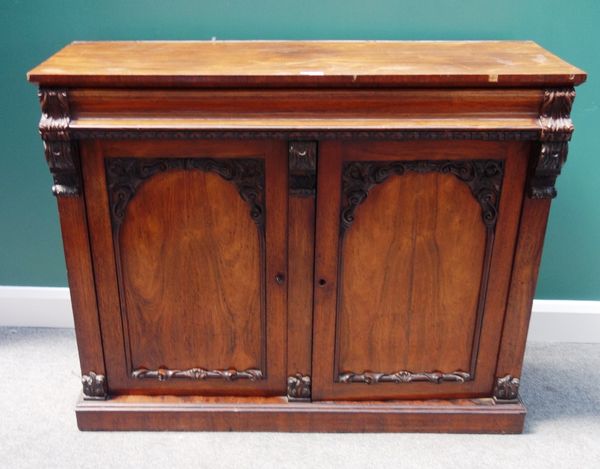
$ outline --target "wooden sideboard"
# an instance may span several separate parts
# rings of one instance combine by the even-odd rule
[[[522,431],[526,411],[518,395],[527,330],[549,208],[573,130],[570,114],[576,87],[587,75],[531,42],[103,42],[73,43],[31,71],[27,78],[38,84],[42,111],[40,129],[58,203],[81,366],[83,393],[76,410],[79,428],[86,430],[430,431],[515,433]]]

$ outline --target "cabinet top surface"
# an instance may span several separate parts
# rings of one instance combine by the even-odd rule
[[[188,41],[164,42],[145,41],[141,42],[73,42],[28,73],[28,79],[43,86],[86,87],[233,87],[369,87],[546,86],[570,86],[582,83],[586,77],[585,73],[530,41]]]

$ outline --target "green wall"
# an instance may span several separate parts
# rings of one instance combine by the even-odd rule
[[[531,39],[587,71],[591,77],[579,90],[572,117],[577,129],[566,166],[558,184],[559,197],[553,205],[537,296],[541,298],[600,300],[600,250],[597,245],[600,228],[599,186],[600,160],[596,155],[600,120],[600,2],[596,0],[547,0],[525,1],[440,0],[398,1],[366,0],[258,0],[168,1],[92,0],[50,1],[1,0],[0,7],[1,153],[0,182],[0,285],[67,285],[55,202],[50,193],[51,182],[36,129],[39,117],[36,89],[25,81],[25,72],[72,40],[209,39],[214,36],[223,39]]]

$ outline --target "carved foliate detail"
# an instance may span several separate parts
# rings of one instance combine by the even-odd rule
[[[462,383],[472,379],[469,373],[461,371],[457,371],[449,373],[435,372],[427,372],[413,373],[405,370],[392,373],[386,373],[365,371],[361,373],[347,372],[341,373],[338,377],[338,381],[342,383],[362,383],[366,384],[387,383],[397,383],[428,382],[438,384],[445,382],[455,382]]]
[[[105,376],[91,371],[89,373],[82,376],[83,396],[85,400],[104,400],[108,398],[108,390]]]
[[[542,128],[540,136],[541,143],[538,155],[533,163],[528,185],[528,195],[532,198],[556,198],[555,182],[567,158],[568,144],[574,128],[570,118],[570,114],[575,96],[574,88],[545,90],[544,97],[540,110],[540,116],[539,121]]]
[[[138,368],[132,372],[132,377],[138,379],[154,379],[160,381],[165,381],[173,379],[201,380],[216,379],[227,381],[234,381],[242,379],[246,379],[251,381],[255,381],[263,379],[263,374],[261,370],[257,369],[248,369],[240,371],[235,369],[213,370],[209,370],[202,368],[193,368],[185,370],[176,370],[161,368],[152,370],[144,368]]]
[[[499,198],[503,174],[503,160],[471,160],[459,161],[447,160],[435,161],[426,160],[424,161],[366,162],[349,162],[344,165],[342,177],[343,191],[345,203],[341,213],[341,229],[342,233],[349,229],[354,220],[357,207],[364,202],[373,187],[383,182],[393,175],[401,175],[407,172],[415,172],[420,173],[435,172],[451,174],[468,185],[472,193],[482,208],[482,219],[487,228],[494,228],[497,220]]]
[[[289,167],[289,192],[291,196],[308,197],[315,196],[316,190],[316,171],[317,149],[317,142],[313,141],[294,141],[289,143],[288,151]]]
[[[513,375],[507,375],[503,377],[497,378],[493,393],[494,400],[498,403],[514,403],[519,402],[518,391],[519,393],[520,379],[512,376]]]
[[[516,131],[492,130],[166,130],[144,129],[135,130],[127,129],[75,129],[71,132],[75,138],[82,139],[223,139],[315,139],[330,140],[334,139],[353,140],[367,139],[372,140],[468,140],[491,141],[539,141],[539,130]]]
[[[42,89],[38,93],[42,111],[42,115],[39,125],[40,134],[43,139],[46,159],[54,181],[52,188],[53,194],[57,196],[75,196],[81,193],[81,180],[79,164],[79,157],[76,144],[71,141],[69,132],[70,114],[67,91],[60,89]]]
[[[296,374],[287,378],[287,392],[288,400],[293,401],[305,401],[311,399],[311,377],[308,375],[304,375],[300,373],[296,373]]]
[[[135,195],[137,190],[146,180],[159,173],[171,170],[198,170],[215,173],[236,186],[241,197],[250,206],[250,216],[260,229],[264,229],[264,161],[259,159],[223,159],[201,158],[111,158],[106,160],[106,169],[111,215],[114,230],[118,231],[126,212],[127,205]]]

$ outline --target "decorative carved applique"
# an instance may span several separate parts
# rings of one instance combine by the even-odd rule
[[[471,379],[470,373],[457,371],[451,373],[431,372],[414,373],[407,371],[400,371],[389,374],[377,372],[370,372],[366,371],[362,373],[346,372],[339,375],[338,380],[342,383],[363,383],[367,384],[384,383],[400,383],[423,382],[429,382],[438,384],[444,382],[455,382],[462,383]]]
[[[79,157],[76,144],[71,141],[69,131],[70,115],[67,91],[59,89],[42,89],[38,93],[42,111],[42,115],[39,125],[40,134],[44,143],[45,154],[54,182],[52,189],[53,194],[57,196],[75,196],[81,193],[81,180],[79,164]]]
[[[82,375],[83,396],[85,400],[104,400],[108,398],[108,393],[106,380],[104,375],[99,375],[92,371],[88,372],[90,373]]]
[[[528,195],[532,198],[556,198],[555,182],[567,157],[569,141],[573,131],[573,126],[570,116],[571,109],[575,96],[575,92],[573,88],[565,89],[549,89],[545,90],[543,102],[541,106],[539,119],[542,129],[540,137],[541,142],[539,154],[533,165],[528,185]]]
[[[468,140],[491,141],[539,141],[539,130],[522,131],[454,130],[308,130],[304,131],[282,130],[159,130],[141,129],[137,130],[125,129],[74,129],[72,133],[73,137],[79,139],[227,139],[313,139],[330,140],[334,139],[353,140],[367,139],[372,140]]]
[[[304,375],[300,373],[297,373],[293,376],[289,376],[287,379],[287,392],[288,400],[293,401],[305,401],[311,399],[311,377],[308,375]]]
[[[468,185],[473,195],[481,206],[483,222],[489,228],[495,227],[497,218],[499,197],[503,175],[503,160],[473,160],[457,161],[445,160],[441,161],[425,160],[423,161],[368,162],[350,162],[345,164],[342,175],[343,193],[345,197],[345,204],[341,214],[341,229],[342,233],[349,229],[354,220],[357,207],[364,202],[373,187],[383,182],[393,175],[401,175],[407,172],[415,172],[420,173],[435,172],[451,174]]]
[[[201,368],[193,368],[185,370],[174,370],[162,368],[151,370],[144,368],[140,368],[132,371],[132,377],[138,379],[155,379],[159,381],[166,381],[172,379],[207,380],[208,379],[219,379],[227,381],[234,381],[242,379],[246,379],[253,381],[263,379],[262,371],[257,369],[248,369],[240,371],[235,369],[219,370],[209,370]]]
[[[493,393],[494,399],[497,403],[515,403],[519,402],[518,394],[520,382],[519,378],[516,378],[511,375],[507,375],[497,379],[494,389]]]
[[[224,179],[235,184],[242,198],[250,207],[250,216],[262,231],[264,224],[264,207],[263,202],[264,180],[264,161],[257,159],[223,159],[201,158],[111,158],[106,160],[106,169],[111,215],[114,231],[118,230],[124,218],[127,206],[141,184],[156,174],[171,170],[198,170],[216,173]]]
[[[317,148],[317,142],[313,141],[294,141],[289,143],[289,192],[291,196],[310,197],[316,195],[316,170]]]

